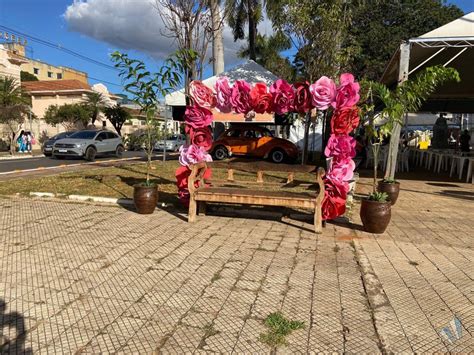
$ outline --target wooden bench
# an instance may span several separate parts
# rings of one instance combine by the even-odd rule
[[[212,163],[201,162],[190,167],[192,171],[188,179],[188,187],[190,194],[188,221],[195,222],[197,213],[206,214],[206,203],[217,203],[288,207],[310,209],[314,212],[314,224],[316,233],[322,233],[322,218],[321,207],[324,196],[324,184],[322,179],[325,173],[324,169],[306,165],[296,165],[276,164],[265,162],[248,163],[232,162],[224,163],[220,162]],[[269,172],[286,172],[287,180],[283,187],[291,187],[294,183],[295,173],[311,173],[315,174],[316,191],[312,192],[274,191],[269,191],[262,188],[265,183],[264,175]],[[203,176],[205,171],[208,167],[215,168],[227,168],[227,180],[220,185],[214,181],[204,181]],[[256,181],[235,181],[234,174],[235,170],[256,173]],[[281,183],[268,183],[267,184],[281,185]],[[194,187],[198,181],[199,188]]]

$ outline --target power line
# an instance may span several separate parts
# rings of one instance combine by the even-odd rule
[[[88,77],[89,79],[94,80],[99,82],[104,83],[111,85],[112,85],[123,88],[123,85],[118,84],[114,83],[104,80],[96,78],[89,76]]]
[[[86,56],[74,51],[62,46],[62,45],[53,43],[28,34],[27,33],[23,33],[12,28],[0,24],[0,28],[1,28],[10,32],[13,32],[20,35],[24,37],[28,37],[29,39],[33,41],[44,45],[64,52],[74,56],[81,59],[103,67],[109,69],[116,71],[120,71],[113,66]]]

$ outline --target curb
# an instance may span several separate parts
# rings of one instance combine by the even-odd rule
[[[7,155],[2,155],[0,156],[0,160],[19,160],[37,158],[42,158],[46,156],[44,154],[34,155],[24,154],[26,155],[13,155],[15,156]]]
[[[133,205],[134,203],[132,199],[126,198],[112,198],[96,196],[78,195],[68,195],[58,194],[46,192],[30,192],[29,195],[35,197],[59,198],[64,198],[75,201],[90,202],[104,203],[108,204],[125,205]]]

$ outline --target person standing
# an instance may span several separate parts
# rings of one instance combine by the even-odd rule
[[[33,137],[31,133],[32,132],[27,132],[25,136],[26,144],[26,148],[27,152],[31,154],[32,150],[32,147]]]
[[[24,153],[26,148],[26,139],[25,132],[22,130],[19,135],[17,139],[17,143],[19,148],[18,149],[19,153]]]
[[[470,152],[470,143],[471,135],[470,137],[469,132],[466,128],[466,130],[464,130],[460,137],[460,144],[461,152]]]

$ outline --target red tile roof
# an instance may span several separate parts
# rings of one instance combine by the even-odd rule
[[[91,90],[91,87],[87,84],[78,80],[46,80],[42,81],[32,81],[22,82],[21,85],[24,90],[28,92],[60,91],[81,90]]]

